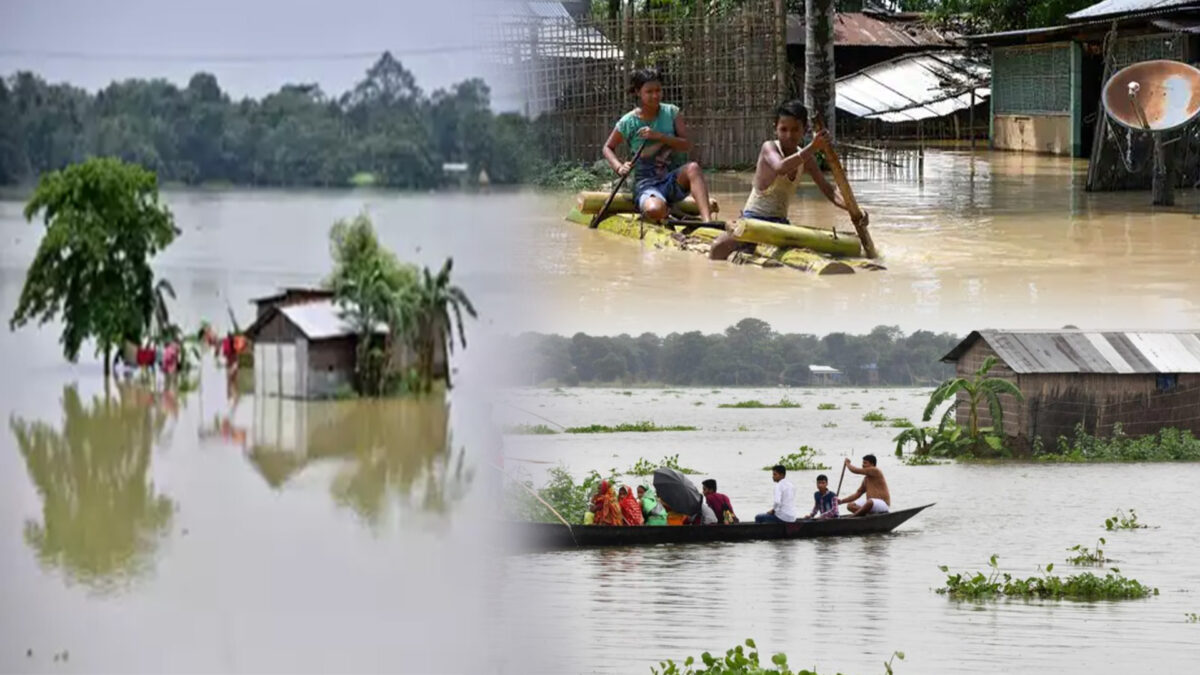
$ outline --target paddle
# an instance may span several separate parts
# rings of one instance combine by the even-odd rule
[[[634,171],[637,163],[648,141],[643,140],[643,142],[636,152],[631,163],[630,170],[621,176],[619,180],[609,196],[601,208],[594,215],[588,226],[591,229],[596,229],[630,173]]]
[[[840,495],[840,491],[846,470],[847,466],[844,461],[839,481],[837,488],[835,492],[835,509],[839,509],[838,499]]]
[[[824,148],[826,159],[832,174],[845,202],[848,211],[867,258],[872,259],[877,258],[878,254],[864,221],[864,215],[855,198],[837,154],[831,143]],[[814,130],[818,132],[824,128],[820,116],[816,115],[814,121]]]

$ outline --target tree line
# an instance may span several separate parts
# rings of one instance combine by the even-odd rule
[[[832,366],[842,372],[845,385],[933,385],[954,375],[954,367],[939,360],[962,339],[958,335],[919,330],[907,336],[896,326],[878,326],[865,336],[834,332],[824,336],[775,332],[767,322],[748,317],[718,334],[706,334],[696,331],[659,336],[655,334],[596,336],[578,333],[571,337],[530,332],[512,338],[511,352],[518,371],[512,374],[513,382],[521,385],[658,384],[681,386],[803,386],[811,383],[809,365]]]
[[[289,84],[260,99],[232,100],[211,74],[199,72],[182,89],[165,79],[116,81],[94,94],[69,84],[50,84],[31,71],[0,79],[0,184],[32,183],[41,175],[98,156],[117,158],[153,171],[160,181],[272,186],[336,186],[363,182],[401,188],[430,188],[445,184],[444,162],[465,163],[472,178],[484,170],[493,183],[514,183],[527,177],[537,168],[525,160],[536,137],[523,115],[492,113],[489,88],[482,79],[469,79],[427,95],[402,64],[386,51],[351,90],[333,98],[314,84]]]

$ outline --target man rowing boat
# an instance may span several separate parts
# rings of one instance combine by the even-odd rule
[[[853,516],[862,516],[890,512],[890,494],[886,480],[877,465],[876,457],[871,453],[863,457],[862,468],[852,465],[850,458],[846,458],[844,462],[845,466],[851,473],[864,475],[864,479],[858,490],[851,495],[838,501],[839,504],[846,504]]]

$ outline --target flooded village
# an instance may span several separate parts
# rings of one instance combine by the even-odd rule
[[[127,2],[113,0],[58,27],[37,3],[15,3],[0,32],[0,120],[0,419],[0,672],[820,673],[1183,672],[1200,657],[1200,577],[1188,546],[1200,536],[1200,279],[1200,2],[1117,0],[1030,3],[934,0],[452,0],[444,7],[287,7],[275,2],[126,17]],[[220,12],[244,12],[244,27],[213,24]]]

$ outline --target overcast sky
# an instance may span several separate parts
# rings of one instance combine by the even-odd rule
[[[183,85],[198,69],[214,73],[223,89],[235,97],[264,95],[286,83],[317,82],[327,94],[337,95],[352,87],[379,54],[388,49],[413,73],[426,93],[472,76],[484,77],[492,87],[494,108],[512,108],[515,97],[499,72],[489,72],[486,59],[472,48],[479,46],[487,15],[502,11],[511,0],[205,0],[194,2],[175,0],[0,0],[0,74],[6,76],[23,69],[35,71],[51,82],[66,81],[93,91],[116,79],[162,77]]]

